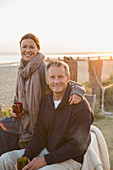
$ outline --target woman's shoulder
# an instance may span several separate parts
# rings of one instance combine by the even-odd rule
[[[39,67],[39,73],[45,72],[45,68],[46,64],[45,62],[42,62]]]
[[[42,56],[45,61],[45,55],[43,53],[39,52],[38,51],[37,55]]]

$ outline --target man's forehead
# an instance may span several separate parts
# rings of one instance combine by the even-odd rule
[[[52,65],[48,68],[50,69],[51,68],[55,69],[53,68],[58,69],[60,69],[65,68],[61,65],[62,66],[58,66],[54,65],[56,66]]]
[[[64,71],[65,70],[63,66],[50,66],[48,70],[60,70]]]
[[[62,74],[60,73],[65,73],[65,70],[63,66],[51,66],[48,70],[49,74],[53,74],[57,73]]]

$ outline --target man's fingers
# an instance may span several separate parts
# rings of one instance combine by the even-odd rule
[[[70,103],[72,99],[72,97],[71,95],[68,101]]]
[[[30,168],[31,167],[32,167],[31,161],[30,163],[25,166],[22,170],[26,170]]]

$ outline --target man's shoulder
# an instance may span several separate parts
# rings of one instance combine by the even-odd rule
[[[90,109],[91,109],[90,105],[86,98],[84,97],[81,103],[85,108]]]
[[[90,111],[91,113],[92,111],[92,110],[89,103],[86,99],[87,98],[83,98],[81,102],[77,104],[75,104],[73,105],[73,109],[76,109],[78,111],[82,110],[86,110],[86,109]]]

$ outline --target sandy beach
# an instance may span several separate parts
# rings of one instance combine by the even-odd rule
[[[0,105],[4,106],[6,103],[9,107],[10,104],[12,104],[15,92],[15,87],[17,74],[17,70],[18,66],[17,65],[15,66],[10,66],[12,65],[6,66],[0,65]]]
[[[0,65],[0,104],[3,108],[4,107],[6,103],[9,107],[13,102],[13,100],[15,93],[15,88],[17,73],[18,69],[18,65],[17,64],[15,65],[10,65],[6,66],[4,65]],[[88,67],[88,62],[86,61],[78,61],[78,82],[82,83],[89,80]],[[106,79],[105,78],[109,77],[110,73],[112,73],[113,71],[113,61],[104,61],[103,64],[102,75],[102,79]]]

